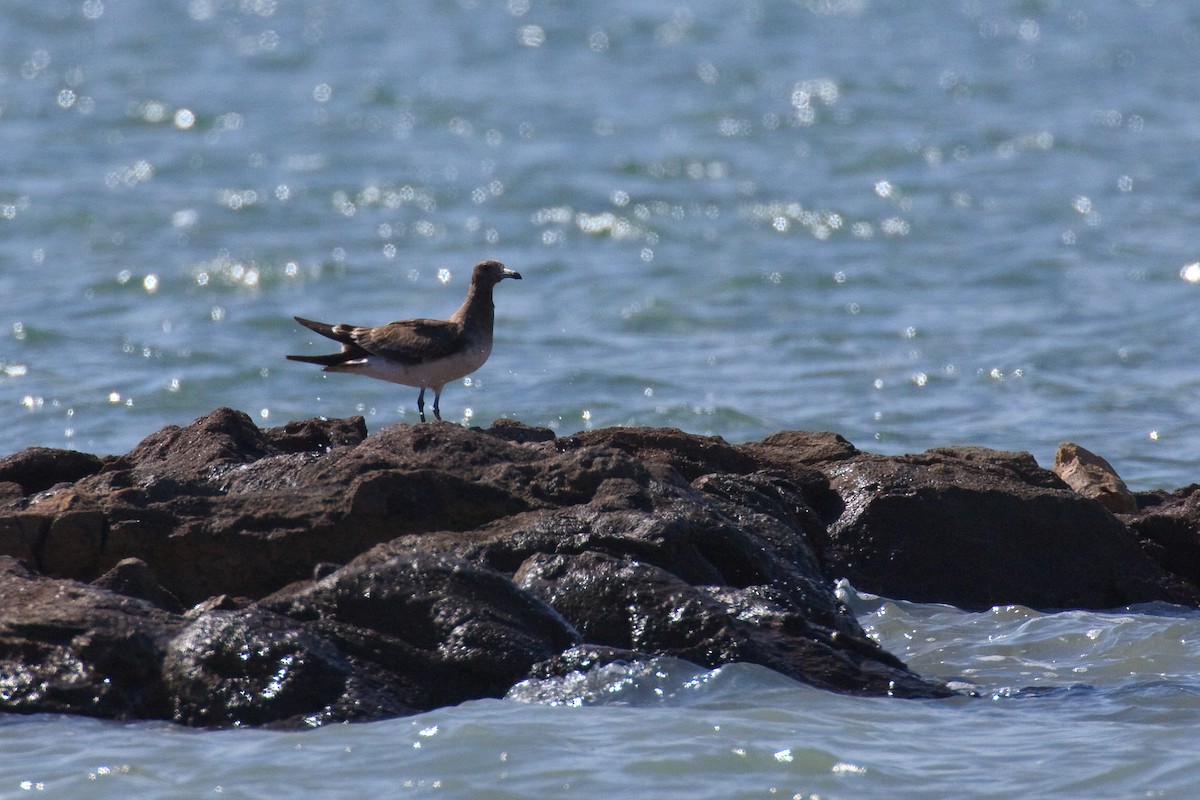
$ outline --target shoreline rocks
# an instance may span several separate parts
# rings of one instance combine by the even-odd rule
[[[1003,604],[1098,609],[1150,602],[1200,605],[1200,492],[1141,493],[1134,513],[1114,514],[1023,454],[955,446],[902,457],[865,454],[837,434],[786,431],[743,446],[668,429],[611,428],[567,436],[501,419],[484,431],[445,423],[391,426],[369,436],[362,419],[305,421],[261,430],[242,412],[220,408],[188,425],[156,431],[125,455],[105,457],[35,447],[0,460],[0,671],[6,678],[0,711],[74,713],[122,719],[166,719],[195,726],[295,726],[390,717],[505,693],[515,682],[615,661],[671,656],[709,667],[737,661],[755,662],[820,688],[863,695],[942,697],[952,693],[942,682],[915,674],[870,639],[833,593],[837,578],[886,597],[980,608]]]
[[[1074,443],[1064,441],[1057,450],[1053,470],[1067,485],[1081,495],[1095,500],[1115,514],[1136,514],[1138,507],[1136,498],[1107,460]]]

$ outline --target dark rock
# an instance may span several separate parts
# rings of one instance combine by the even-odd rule
[[[343,565],[327,562],[319,562],[313,566],[312,577],[312,581],[318,581],[326,577],[342,567]]]
[[[120,719],[169,719],[192,726],[311,726],[333,721],[377,719],[422,711],[476,697],[501,695],[536,663],[553,658],[578,639],[568,625],[553,611],[500,576],[473,567],[424,556],[421,563],[380,568],[368,578],[351,570],[311,589],[272,600],[302,618],[274,612],[265,605],[220,595],[182,616],[100,587],[41,576],[13,559],[0,556],[0,674],[4,675],[3,710],[18,713],[62,712]],[[104,579],[117,583],[145,569],[129,562]],[[401,607],[409,615],[395,620],[388,615]]]
[[[766,468],[782,473],[803,492],[809,505],[826,524],[836,520],[844,510],[844,504],[840,495],[831,489],[828,476],[822,469],[855,456],[860,452],[840,435],[829,433],[812,433],[800,431],[784,431],[772,435],[759,443],[748,443],[740,446],[739,450],[754,460],[760,470]]]
[[[504,440],[519,444],[554,441],[557,435],[549,428],[527,426],[519,421],[507,419],[497,419],[485,432]]]
[[[837,631],[813,625],[784,593],[762,584],[741,588],[693,585],[660,568],[633,560],[588,553],[572,556],[534,556],[515,577],[517,583],[545,599],[576,626],[585,641],[618,651],[677,657],[706,667],[735,662],[757,663],[819,687],[854,693],[916,697],[948,696],[950,692],[940,684],[918,678],[850,624]]]
[[[401,646],[406,657],[389,662],[391,670],[406,665],[414,669],[411,679],[421,685],[424,698],[409,700],[424,710],[477,697],[500,696],[528,673],[532,666],[579,642],[578,635],[554,609],[516,586],[506,576],[453,557],[416,552],[369,564],[347,566],[314,584],[281,592],[261,601],[258,606],[303,621],[319,621],[324,631],[343,638],[345,629],[359,632],[372,642],[368,652],[386,653]]]
[[[813,467],[846,460],[860,453],[850,442],[840,435],[828,432],[782,431],[768,437],[760,444],[745,444],[741,449],[758,458],[764,458],[777,462],[783,460],[793,466],[808,466]]]
[[[45,532],[49,524],[48,516],[38,514],[22,513],[18,511],[0,516],[0,553],[29,564],[36,564],[45,536]]]
[[[847,578],[859,589],[907,600],[949,603],[969,610],[1005,604],[1020,604],[1043,609],[1079,608],[1104,609],[1135,603],[1177,600],[1170,578],[1142,552],[1128,528],[1102,506],[1069,490],[1051,473],[1038,468],[1030,455],[970,448],[944,448],[911,457],[859,456],[829,468],[831,485],[843,499],[846,510],[830,527],[830,544],[824,556],[828,573]]]
[[[102,510],[91,494],[78,492],[72,487],[33,498],[29,507],[33,513],[47,517],[45,530],[37,550],[36,563],[40,571],[55,577],[71,577],[96,573],[103,552],[106,532],[106,521]]]
[[[359,416],[347,419],[313,419],[296,422],[290,422],[276,428],[263,429],[262,434],[272,447],[283,453],[325,453],[336,447],[355,446],[367,438],[367,431],[364,418]]]
[[[143,600],[172,613],[182,614],[184,609],[178,598],[159,585],[147,564],[139,558],[128,558],[119,562],[110,570],[92,582],[92,586],[110,591],[122,595]]]
[[[366,720],[412,713],[422,709],[407,705],[390,690],[385,677],[363,669],[337,643],[314,628],[258,607],[239,610],[213,610],[200,615],[169,645],[163,667],[164,685],[171,699],[171,719],[193,726],[218,727],[250,725],[313,726],[335,720]]]
[[[70,577],[95,571],[103,549],[106,522],[100,509],[91,494],[78,492],[68,484],[60,484],[59,488],[34,495],[0,519],[0,552],[32,563],[40,572],[57,577]]]
[[[468,530],[527,508],[533,496],[573,490],[577,480],[601,480],[567,475],[543,490],[520,462],[537,457],[525,449],[451,425],[421,426],[431,430],[392,429],[354,445],[337,445],[325,453],[276,453],[270,431],[255,435],[243,429],[238,418],[214,414],[169,436],[168,449],[188,440],[213,426],[213,421],[233,422],[233,435],[213,434],[224,443],[210,448],[214,462],[207,468],[191,453],[181,454],[179,464],[162,467],[169,477],[153,483],[142,477],[133,487],[112,487],[112,473],[101,476],[90,486],[107,512],[108,528],[104,553],[97,567],[104,570],[123,558],[136,557],[147,562],[163,585],[190,606],[215,593],[260,597],[308,576],[319,562],[346,563],[371,546],[406,533],[434,530]],[[141,471],[147,459],[144,442],[129,459]],[[80,580],[93,580],[92,573],[65,573]],[[0,544],[5,540],[3,521],[0,517]],[[10,529],[9,537],[17,540],[19,532]]]
[[[272,453],[269,440],[255,425],[246,413],[226,408],[220,408],[185,427],[168,426],[146,438],[121,460],[121,466],[129,465],[137,471],[180,480],[203,480],[210,477],[213,471],[229,465],[244,464]]]
[[[599,446],[617,448],[642,461],[669,464],[689,480],[714,472],[741,474],[755,470],[756,466],[752,459],[719,437],[691,435],[675,429],[631,428],[607,428],[577,434],[564,441],[563,446]]]
[[[20,486],[21,493],[26,495],[46,490],[60,483],[71,483],[100,471],[103,467],[103,461],[97,456],[76,451],[39,447],[33,447],[0,460],[0,483],[14,483]]]
[[[215,611],[239,611],[253,605],[255,601],[251,598],[232,596],[223,594],[213,596],[185,611],[183,616],[191,621]]]
[[[59,712],[118,719],[160,719],[169,717],[169,701],[160,679],[164,646],[182,626],[182,620],[151,604],[76,582],[42,577],[12,558],[0,556],[0,675],[5,676],[1,705],[5,711],[21,713]]]
[[[620,428],[563,436],[504,420],[483,431],[445,423],[393,426],[367,437],[362,420],[311,420],[261,430],[242,412],[219,409],[189,425],[162,429],[122,456],[96,460],[29,450],[0,462],[0,577],[0,674],[14,677],[0,709],[170,719],[193,725],[309,725],[407,714],[504,692],[522,680],[626,660],[671,656],[710,667],[737,660],[757,663],[821,688],[866,695],[945,696],[947,687],[914,674],[870,639],[834,594],[833,579],[847,576],[858,588],[894,597],[979,608],[1015,602],[1041,608],[1103,608],[1154,600],[1200,602],[1199,492],[1139,496],[1141,512],[1119,519],[1022,454],[960,447],[895,458],[865,454],[837,435],[786,431],[744,446],[673,430]]]
[[[1171,493],[1155,492],[1142,494],[1137,497],[1140,513],[1124,518],[1131,529],[1140,539],[1144,550],[1169,572],[1194,587],[1200,586],[1200,485],[1194,484]]]

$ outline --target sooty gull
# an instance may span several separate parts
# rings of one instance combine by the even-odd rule
[[[403,320],[375,327],[364,327],[345,324],[330,325],[295,316],[297,322],[317,333],[341,343],[341,352],[322,356],[287,355],[287,359],[321,365],[325,371],[357,374],[419,388],[417,404],[421,421],[425,423],[424,402],[426,388],[434,391],[433,414],[440,421],[439,400],[444,385],[476,371],[488,358],[492,349],[494,316],[493,287],[504,278],[521,279],[521,275],[495,260],[484,260],[474,267],[467,295],[462,305],[448,320],[418,319]]]

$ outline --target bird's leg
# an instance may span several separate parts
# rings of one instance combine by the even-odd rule
[[[435,396],[433,406],[433,411],[435,418],[439,421],[441,421],[439,406],[440,398],[440,389],[435,391]]]
[[[421,423],[426,421],[424,411],[424,403],[425,389],[423,386],[420,390],[417,402]],[[435,403],[435,409],[436,407],[436,401]]]

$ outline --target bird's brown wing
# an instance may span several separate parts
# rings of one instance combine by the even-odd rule
[[[414,364],[451,355],[462,346],[462,324],[449,321],[426,319],[414,319],[394,322],[379,327],[354,329],[351,333],[354,344],[371,354],[402,363]]]
[[[327,355],[314,356],[292,355],[285,356],[290,360],[316,364],[328,367],[336,366],[351,361],[363,358],[368,355],[366,351],[356,345],[351,334],[357,327],[348,325],[332,325],[303,318],[296,315],[295,320],[311,330],[321,335],[340,342],[342,346],[340,352]]]
[[[344,343],[353,343],[351,332],[362,327],[344,324],[333,325],[295,316],[294,320],[302,325],[323,336]]]

